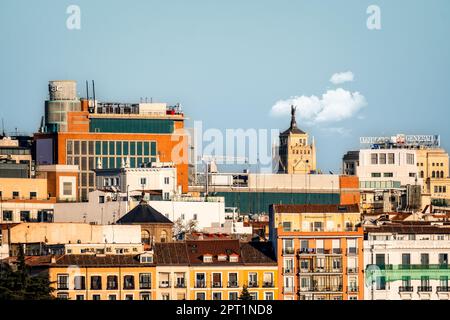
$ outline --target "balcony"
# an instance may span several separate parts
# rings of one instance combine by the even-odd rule
[[[183,278],[183,281],[177,281],[176,285],[175,283],[175,288],[186,288],[186,285]]]
[[[350,268],[351,267],[347,268],[347,273],[350,274],[357,274],[358,272],[358,268],[356,267],[352,267]]]
[[[58,283],[57,285],[57,289],[60,290],[68,290],[69,288],[69,287],[68,283],[62,282],[63,283]]]
[[[302,292],[342,292],[343,288],[342,285],[337,285],[339,286],[324,286],[306,287],[301,287],[300,290]],[[357,290],[355,291],[348,291],[351,292],[357,292]],[[359,287],[351,287],[356,289]]]
[[[239,286],[237,281],[229,281],[228,284],[228,288],[238,288]]]
[[[257,288],[258,286],[258,282],[256,281],[251,281],[248,283],[248,287],[251,288]]]
[[[290,294],[294,293],[294,287],[284,287],[283,290],[283,294]]]
[[[347,251],[347,255],[357,255],[358,252],[356,251],[358,251],[357,248],[348,248]]]
[[[151,283],[149,282],[141,282],[139,286],[140,289],[151,289]]]
[[[213,288],[222,288],[222,282],[213,282],[212,285]]]
[[[450,286],[438,286],[437,288],[437,292],[450,292]]]
[[[283,274],[293,274],[294,272],[293,268],[283,268]]]
[[[294,253],[294,248],[283,248],[282,253],[284,255],[293,255]]]
[[[351,293],[355,293],[359,291],[359,290],[358,286],[351,286],[347,287],[347,292]]]
[[[169,288],[170,286],[170,281],[168,280],[162,280],[164,281],[160,281],[159,284],[159,288]]]
[[[302,248],[298,250],[297,249],[297,254],[301,255],[302,254],[314,254],[316,253],[316,249],[312,248]]]
[[[411,286],[400,286],[399,288],[399,292],[413,292],[413,287]]]
[[[262,287],[265,288],[272,288],[274,287],[274,283],[271,281],[269,282],[263,282],[263,283]]]
[[[195,288],[206,288],[206,283],[205,281],[201,281],[197,280],[195,283]]]
[[[340,254],[338,255],[342,254],[342,249],[340,248],[333,248],[332,251],[333,254]]]
[[[419,286],[418,288],[418,292],[432,292],[432,287],[430,286]]]

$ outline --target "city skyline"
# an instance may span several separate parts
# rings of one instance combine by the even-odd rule
[[[136,6],[125,8],[117,3],[78,1],[28,3],[23,1],[2,2],[0,36],[9,45],[0,53],[2,70],[0,84],[5,93],[1,109],[7,131],[36,132],[39,126],[48,81],[56,79],[77,79],[79,95],[84,96],[84,80],[95,79],[98,100],[138,102],[141,97],[172,103],[180,102],[189,118],[186,127],[193,127],[193,121],[203,121],[204,128],[231,129],[277,129],[283,132],[289,125],[289,114],[274,115],[272,109],[280,102],[292,101],[309,106],[298,113],[298,126],[316,139],[318,169],[340,172],[342,157],[346,151],[359,148],[359,136],[388,136],[398,134],[440,134],[443,148],[450,147],[448,120],[438,114],[445,112],[445,103],[450,97],[445,85],[449,81],[446,71],[450,66],[450,45],[442,40],[450,23],[445,19],[450,6],[446,1],[387,2],[375,1],[381,10],[382,30],[369,30],[366,25],[368,7],[373,1],[349,1],[348,6],[302,1],[297,3],[239,2],[220,3],[214,6],[200,0],[190,5],[177,0],[163,4],[155,2],[137,2]],[[77,30],[66,29],[67,6],[77,4],[81,11],[81,28]],[[349,107],[346,114],[320,113],[329,105]],[[45,21],[36,22],[36,16],[46,16]]]

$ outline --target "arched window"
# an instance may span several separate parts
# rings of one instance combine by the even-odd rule
[[[149,231],[145,230],[142,230],[141,233],[141,240],[143,244],[149,245],[150,243],[150,235]]]
[[[444,178],[444,171],[441,171],[440,174],[440,178]]]
[[[423,178],[424,176],[424,171],[420,171],[420,178]]]
[[[432,171],[432,178],[435,178],[436,176],[435,171]]]
[[[161,230],[160,237],[160,242],[167,242],[167,232],[163,230],[162,232]]]

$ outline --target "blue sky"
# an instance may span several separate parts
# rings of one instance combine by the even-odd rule
[[[315,122],[299,121],[299,126],[316,138],[319,168],[339,172],[341,157],[346,150],[358,148],[359,136],[371,135],[412,134],[440,134],[443,147],[450,149],[449,101],[450,67],[450,2],[446,0],[358,0],[336,1],[315,0],[291,1],[238,0],[216,1],[207,0],[123,1],[1,0],[0,5],[0,91],[2,95],[0,115],[4,120],[8,131],[18,130],[31,133],[37,129],[44,110],[48,79],[73,79],[79,82],[78,91],[84,96],[84,81],[95,79],[98,100],[138,102],[140,97],[152,97],[156,100],[172,103],[180,102],[191,120],[202,120],[205,128],[227,128],[286,129],[289,123],[289,117],[272,116],[271,109],[277,102],[295,96],[320,97],[328,90],[343,89],[352,93],[358,92],[365,97],[366,105],[349,117],[338,121]],[[81,30],[66,29],[66,9],[71,3],[81,7]],[[373,3],[381,8],[382,30],[368,30],[366,8]],[[347,71],[354,73],[354,81],[336,85],[329,81],[333,74]]]

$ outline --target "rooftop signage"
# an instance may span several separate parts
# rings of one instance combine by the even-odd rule
[[[409,146],[417,146],[440,147],[440,135],[410,135],[398,134],[390,137],[360,137],[360,144],[368,144],[372,145],[377,144],[389,144]]]

